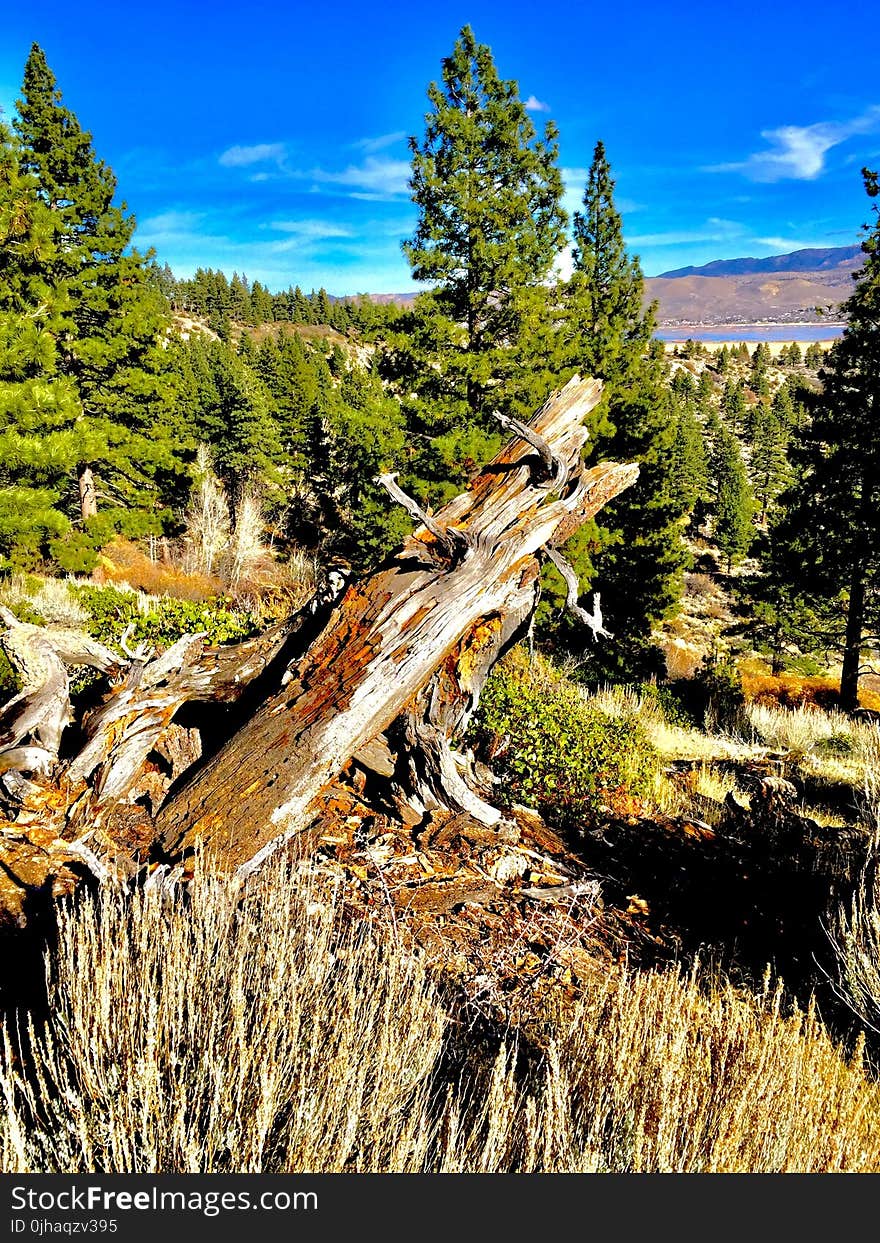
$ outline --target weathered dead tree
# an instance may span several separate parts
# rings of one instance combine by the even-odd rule
[[[272,632],[228,648],[210,648],[199,635],[187,635],[158,657],[139,650],[124,661],[99,644],[18,623],[7,612],[2,643],[20,670],[25,690],[0,713],[0,792],[8,836],[38,827],[92,868],[114,866],[125,852],[180,861],[200,843],[242,874],[254,869],[278,844],[312,823],[322,795],[343,770],[360,772],[360,781],[410,824],[436,808],[462,812],[488,827],[502,820],[470,759],[455,750],[492,666],[506,647],[527,631],[536,606],[542,557],[550,556],[566,578],[571,603],[577,605],[576,581],[558,549],[590,517],[637,478],[635,464],[583,466],[584,420],[600,398],[600,382],[574,378],[538,411],[528,426],[504,419],[514,438],[459,496],[434,515],[424,514],[388,475],[381,481],[419,524],[403,546],[373,574],[335,598],[328,592]],[[71,722],[67,668],[91,663],[112,679],[103,701],[79,722]],[[597,600],[592,614],[577,610],[594,634],[604,633]]]

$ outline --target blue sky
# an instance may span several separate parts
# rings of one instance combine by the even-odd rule
[[[858,170],[880,164],[880,65],[874,4],[854,0],[724,4],[586,3],[547,5],[525,0],[362,4],[269,0],[87,5],[31,0],[4,13],[0,43],[0,105],[11,111],[31,41],[42,44],[68,105],[93,134],[96,151],[116,171],[122,196],[138,217],[138,245],[151,246],[182,276],[200,265],[242,271],[275,289],[296,283],[337,293],[398,291],[412,288],[399,242],[412,232],[416,214],[407,196],[407,134],[422,134],[427,88],[465,21],[492,48],[501,75],[516,79],[538,127],[551,117],[557,123],[569,210],[578,206],[595,140],[606,142],[628,242],[649,275],[694,262],[854,243],[869,212]]]

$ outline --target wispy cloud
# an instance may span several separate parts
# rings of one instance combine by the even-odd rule
[[[348,238],[353,236],[351,229],[331,222],[318,219],[302,219],[298,220],[278,220],[269,222],[261,227],[266,228],[295,236],[304,240],[315,241],[336,238]]]
[[[630,245],[645,247],[656,247],[713,242],[723,242],[742,236],[744,232],[743,226],[737,222],[713,217],[709,217],[702,226],[692,230],[676,230],[635,235],[627,239]]]
[[[404,140],[407,136],[406,131],[397,131],[378,136],[363,138],[351,144],[353,148],[361,150],[366,154],[374,154]]]
[[[753,154],[743,161],[710,166],[704,171],[719,172],[739,172],[751,180],[758,182],[775,182],[788,179],[799,180],[812,180],[821,175],[825,167],[825,157],[830,150],[857,134],[870,133],[880,128],[880,105],[874,105],[856,117],[846,121],[825,121],[806,126],[788,125],[762,131],[761,135],[770,144],[768,149]]]
[[[408,182],[411,170],[409,161],[369,155],[361,164],[351,165],[339,171],[316,169],[307,174],[315,183],[345,187],[354,198],[383,201],[408,196]]]
[[[381,292],[410,288],[409,270],[396,244],[390,244],[383,232],[385,222],[368,220],[359,225],[348,221],[335,222],[305,217],[297,220],[275,219],[264,224],[261,236],[242,232],[220,206],[202,211],[170,210],[143,219],[135,237],[138,247],[157,246],[160,262],[168,261],[178,276],[190,276],[198,266],[245,273],[275,289],[298,283],[306,288],[324,286],[334,293]]]
[[[225,150],[219,157],[219,163],[225,167],[249,167],[257,164],[269,162],[278,164],[283,160],[286,154],[285,143],[262,143],[248,146],[235,145]]]
[[[584,192],[589,175],[589,168],[565,167],[560,170],[564,184],[563,207],[571,217],[574,212],[582,210]],[[629,214],[643,210],[643,205],[630,198],[622,197],[615,197],[615,203],[618,211],[623,215]]]
[[[827,239],[824,243],[814,240],[810,241],[779,237],[762,237],[754,239],[756,244],[772,249],[776,253],[788,253],[799,250],[821,248],[828,245]]]
[[[551,109],[549,104],[540,100],[532,93],[525,102],[524,106],[526,110],[532,112],[549,113]]]

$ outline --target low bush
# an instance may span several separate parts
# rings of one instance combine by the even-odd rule
[[[133,542],[117,537],[101,551],[94,574],[96,581],[113,584],[126,584],[132,588],[156,595],[167,595],[194,602],[205,602],[221,594],[224,589],[224,582],[218,577],[202,573],[189,573],[164,561],[153,561]]]
[[[103,643],[113,645],[130,628],[130,643],[145,642],[165,648],[186,633],[205,632],[210,643],[219,644],[236,641],[256,633],[257,627],[250,614],[232,609],[219,599],[197,602],[167,597],[147,598],[133,591],[106,585],[76,584],[71,587],[73,594],[88,614],[86,629]]]
[[[516,1057],[517,1035],[468,1044],[469,1025],[443,1000],[425,964],[375,927],[344,923],[342,902],[307,884],[297,865],[275,859],[244,888],[230,877],[197,873],[189,900],[162,889],[126,894],[111,887],[60,910],[57,942],[48,960],[52,1017],[42,1026],[12,1021],[0,1031],[0,1173],[391,1172],[877,1172],[880,1167],[880,1093],[858,1054],[843,1057],[814,1011],[790,1011],[774,987],[754,996],[717,977],[666,971],[631,972],[603,964],[572,1011],[548,1013],[534,1058]]]
[[[639,811],[652,790],[658,767],[657,755],[640,723],[630,717],[609,715],[591,702],[587,694],[541,657],[530,658],[519,648],[497,665],[484,688],[473,736],[480,753],[491,762],[500,780],[499,794],[508,804],[523,803],[535,807],[551,825],[570,831],[600,814],[626,815]]]

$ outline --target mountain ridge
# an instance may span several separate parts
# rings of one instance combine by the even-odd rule
[[[651,279],[676,279],[694,276],[704,277],[790,272],[815,272],[833,270],[842,267],[850,268],[861,254],[861,245],[856,244],[849,246],[821,248],[806,248],[780,255],[769,256],[764,258],[748,257],[712,261],[699,267],[693,265],[664,272]]]

